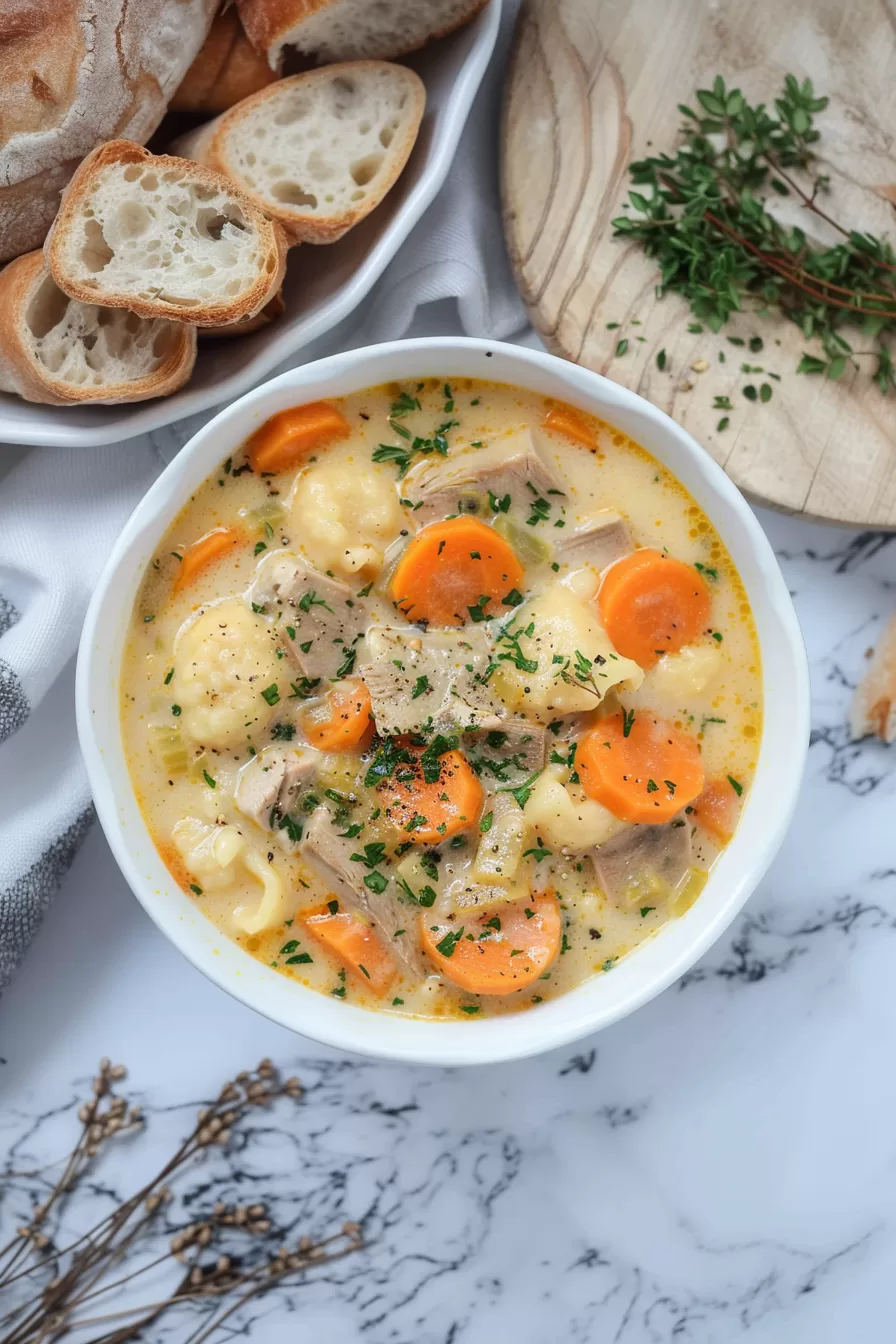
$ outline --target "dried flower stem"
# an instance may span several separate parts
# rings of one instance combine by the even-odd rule
[[[54,1276],[0,1319],[0,1330],[8,1328],[0,1344],[39,1344],[60,1339],[71,1331],[124,1319],[126,1323],[95,1337],[89,1344],[122,1344],[135,1339],[167,1310],[190,1301],[239,1293],[232,1303],[198,1326],[189,1341],[204,1340],[245,1303],[288,1276],[348,1255],[363,1245],[359,1226],[349,1223],[341,1231],[317,1243],[303,1237],[294,1251],[280,1248],[246,1267],[220,1253],[208,1264],[201,1263],[223,1231],[261,1238],[279,1238],[263,1204],[234,1207],[219,1202],[207,1216],[184,1225],[170,1237],[167,1250],[128,1272],[110,1278],[113,1268],[122,1264],[154,1224],[171,1197],[166,1182],[202,1151],[228,1144],[234,1127],[254,1108],[284,1097],[300,1098],[302,1089],[295,1077],[282,1081],[270,1061],[264,1059],[255,1071],[242,1073],[222,1088],[216,1099],[200,1111],[193,1128],[154,1178],[64,1248],[57,1247],[49,1230],[51,1213],[57,1213],[110,1138],[142,1130],[143,1115],[114,1092],[114,1084],[125,1077],[125,1069],[104,1059],[92,1084],[93,1096],[78,1109],[81,1131],[59,1177],[45,1201],[34,1209],[31,1220],[0,1252],[0,1289],[6,1290],[41,1273]],[[94,1304],[170,1259],[184,1264],[184,1271],[174,1291],[164,1299],[93,1317],[80,1314],[87,1303]]]

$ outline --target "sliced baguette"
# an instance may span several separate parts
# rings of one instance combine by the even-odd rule
[[[418,49],[433,38],[443,36],[464,24],[483,8],[486,0],[343,0],[237,0],[240,16],[247,34],[255,47],[266,55],[272,68],[279,68],[285,46],[293,46],[317,59],[320,64],[353,59],[392,59]]]
[[[340,64],[286,78],[246,99],[213,122],[180,138],[171,148],[227,175],[258,207],[281,224],[291,242],[331,243],[377,207],[404,168],[418,133],[425,104],[425,87],[417,75],[405,67],[376,60]]]
[[[216,17],[205,41],[169,104],[169,111],[204,112],[210,114],[223,112],[244,98],[273,82],[280,72],[269,67],[265,56],[254,48],[244,31],[235,7],[223,11]]]
[[[193,162],[167,155],[156,156],[129,141],[111,141],[95,150],[81,164],[68,187],[44,248],[49,268],[60,289],[83,302],[128,309],[144,317],[163,317],[203,326],[231,323],[258,312],[279,289],[285,269],[286,240],[281,229],[223,176]]]
[[[57,405],[88,402],[106,404],[144,400],[174,392],[189,379],[196,358],[196,329],[190,326],[161,319],[144,319],[131,312],[98,307],[71,299],[58,288],[47,269],[42,251],[35,251],[12,262],[0,272],[0,387],[29,401]]]
[[[286,306],[281,289],[256,315],[226,325],[200,328],[198,335],[204,340],[239,337],[264,328],[279,320],[285,312]]]

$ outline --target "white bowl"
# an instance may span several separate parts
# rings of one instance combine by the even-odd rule
[[[197,365],[188,384],[173,396],[130,405],[61,407],[33,404],[0,392],[0,443],[85,447],[127,439],[235,399],[341,321],[357,308],[398,251],[445,181],[473,100],[491,57],[500,24],[501,0],[492,0],[470,24],[406,60],[423,78],[428,99],[421,129],[408,165],[380,207],[339,242],[324,247],[308,245],[290,250],[285,286],[286,314],[268,328],[242,337],[200,341]]]
[[[784,836],[796,801],[808,739],[809,693],[805,652],[791,600],[770,546],[747,504],[719,467],[679,425],[640,397],[600,376],[552,356],[512,346],[460,337],[390,343],[343,354],[288,372],[249,393],[199,431],[153,486],[127,523],[102,574],[88,612],[79,653],[76,694],[79,735],[100,820],[123,874],[154,922],[193,963],[221,987],[276,1022],[326,1044],[386,1058],[442,1065],[480,1063],[522,1057],[567,1043],[614,1022],[653,997],[688,969],[726,929],[764,874]],[[570,402],[618,427],[650,451],[677,476],[715,525],[743,579],[756,618],[764,675],[764,726],[757,770],[737,832],[717,863],[697,904],[626,956],[610,973],[596,976],[565,995],[518,1014],[460,1022],[426,1021],[373,1012],[329,998],[277,974],[221,935],[174,882],[154,848],[134,796],[123,750],[119,714],[119,673],[130,613],[141,578],[163,535],[192,492],[268,416],[295,403],[345,395],[371,385],[429,376],[491,378]]]

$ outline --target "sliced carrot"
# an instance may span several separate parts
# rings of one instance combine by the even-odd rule
[[[693,804],[692,815],[697,824],[721,844],[727,844],[733,836],[739,816],[740,806],[737,793],[728,778],[717,778],[709,782]]]
[[[704,783],[704,769],[697,741],[649,711],[621,712],[601,720],[580,738],[576,754],[576,768],[586,794],[603,805],[619,819],[633,823],[660,824],[670,820],[701,793]]]
[[[393,825],[401,829],[415,843],[425,845],[436,844],[472,826],[478,821],[482,804],[483,790],[478,778],[462,752],[451,749],[439,758],[439,780],[430,783],[425,779],[420,748],[408,748],[414,759],[399,765],[393,776],[377,786],[385,815]]]
[[[543,423],[545,429],[560,433],[590,449],[596,450],[598,446],[597,435],[583,415],[568,405],[559,404],[552,407],[545,416]]]
[[[222,526],[208,532],[184,550],[173,586],[173,592],[179,592],[188,585],[203,571],[230,551],[245,539],[240,529],[228,528]]]
[[[379,935],[362,917],[352,912],[326,913],[301,916],[307,930],[371,991],[379,997],[389,990],[397,975],[396,964]]]
[[[338,409],[326,402],[315,402],[285,410],[269,418],[247,441],[246,451],[249,462],[254,472],[275,474],[294,469],[313,451],[339,439],[347,437],[350,432],[349,423]]]
[[[374,731],[370,694],[363,681],[354,679],[333,687],[322,705],[308,711],[303,718],[303,726],[309,741],[322,751],[345,751],[356,748],[362,750],[370,745]]]
[[[617,561],[606,570],[599,590],[598,601],[602,622],[617,651],[646,668],[652,667],[661,653],[673,653],[698,639],[706,630],[710,619],[711,595],[703,578],[691,565],[644,547]]]
[[[511,546],[492,528],[475,518],[458,517],[426,526],[412,540],[399,560],[390,584],[392,600],[410,620],[444,626],[461,624],[471,619],[482,619],[499,611],[503,599],[523,582],[524,570]]]
[[[436,921],[427,910],[420,914],[420,933],[424,949],[444,977],[469,992],[484,995],[508,994],[531,985],[546,970],[558,953],[562,930],[559,903],[552,893],[544,893],[523,900],[490,908],[475,918],[470,917],[461,922]]]

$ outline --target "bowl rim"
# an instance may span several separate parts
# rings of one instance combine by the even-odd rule
[[[258,386],[211,419],[188,442],[138,504],[112,549],[90,602],[80,644],[76,677],[76,713],[80,744],[101,825],[123,875],[148,914],[174,945],[218,986],[272,1020],[322,1044],[385,1059],[433,1065],[489,1063],[520,1058],[571,1043],[618,1020],[659,994],[689,969],[724,932],[760,881],[785,837],[797,800],[809,737],[809,681],[806,654],[793,605],[770,544],[752,510],[725,473],[682,427],[651,403],[602,376],[541,351],[465,336],[395,341],[348,351],[288,371]],[[704,509],[731,554],[749,596],[757,626],[763,669],[763,729],[755,781],[733,840],[720,857],[696,905],[628,953],[608,975],[595,975],[566,993],[523,1012],[461,1022],[402,1017],[339,1002],[262,966],[202,916],[168,874],[145,828],[127,770],[120,734],[119,685],[121,654],[134,596],[152,551],[188,497],[264,418],[302,398],[345,395],[382,382],[435,375],[477,377],[515,384],[580,406],[623,430],[664,463]]]

